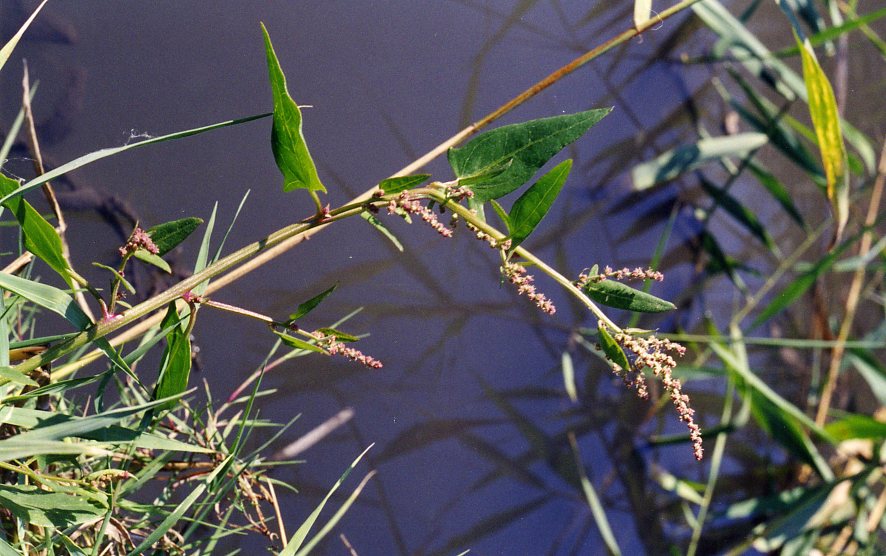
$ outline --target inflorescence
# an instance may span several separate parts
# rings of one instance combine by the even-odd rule
[[[535,303],[537,307],[547,314],[552,315],[556,312],[556,308],[552,302],[541,292],[537,292],[534,283],[534,277],[528,274],[524,266],[509,262],[500,267],[503,273],[510,283],[516,286],[519,295],[526,295],[529,299]]]
[[[375,369],[379,369],[383,367],[382,362],[374,358],[363,353],[359,350],[347,346],[342,342],[338,341],[334,335],[323,335],[320,331],[313,334],[317,340],[317,344],[322,347],[331,355],[342,355],[348,359],[359,363],[367,367]]]
[[[579,276],[575,286],[580,288],[590,282],[600,282],[607,279],[622,280],[647,280],[662,281],[664,277],[662,273],[649,268],[644,269],[639,266],[633,269],[627,268],[616,269],[606,266],[601,274],[589,274],[583,271]]]
[[[388,214],[399,214],[403,212],[418,215],[441,235],[445,237],[452,237],[453,233],[451,229],[447,227],[439,221],[437,216],[432,210],[425,206],[415,197],[404,191],[388,203]]]
[[[148,233],[139,227],[136,227],[131,234],[126,243],[118,249],[122,258],[132,254],[139,249],[144,249],[150,253],[156,255],[159,253],[159,249],[153,241]]]
[[[679,344],[651,335],[643,337],[634,336],[625,332],[618,332],[612,338],[625,350],[631,365],[631,369],[623,369],[619,364],[611,363],[613,371],[624,380],[628,386],[636,389],[639,396],[646,399],[648,395],[643,369],[648,368],[662,383],[677,411],[680,419],[689,428],[695,458],[700,461],[703,456],[702,437],[700,428],[694,420],[694,411],[689,405],[689,397],[682,393],[682,383],[671,375],[677,363],[668,352],[676,353],[679,357],[685,354],[686,348]],[[605,326],[601,320],[598,324],[601,328]]]

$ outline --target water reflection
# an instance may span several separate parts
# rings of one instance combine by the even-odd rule
[[[450,242],[417,225],[390,222],[407,248],[403,254],[359,220],[336,226],[216,296],[268,314],[285,315],[304,300],[338,282],[340,287],[309,323],[321,327],[363,306],[344,328],[372,334],[359,347],[386,362],[383,371],[371,371],[334,360],[301,357],[276,367],[264,383],[279,393],[263,400],[262,417],[282,421],[303,414],[282,443],[290,442],[348,407],[354,416],[302,454],[307,464],[274,473],[300,490],[284,497],[283,514],[291,528],[304,518],[357,453],[376,442],[366,461],[380,472],[339,527],[359,554],[455,554],[469,547],[481,554],[602,553],[603,545],[581,486],[582,472],[595,485],[624,553],[662,553],[686,533],[668,529],[680,507],[663,497],[649,477],[663,469],[696,466],[686,445],[652,451],[647,435],[684,432],[672,413],[654,416],[655,405],[637,400],[614,380],[576,331],[594,325],[586,311],[546,280],[539,283],[560,309],[551,319],[501,284],[494,253],[462,228]],[[50,5],[46,13],[65,26],[44,31],[64,44],[45,44],[39,34],[21,47],[43,83],[35,105],[56,112],[40,130],[54,162],[122,142],[133,133],[156,134],[268,110],[269,102],[258,21],[266,21],[296,98],[307,105],[304,128],[334,204],[358,193],[580,52],[630,24],[629,5],[521,1],[515,5],[450,2],[419,6],[412,2],[371,3],[167,5],[83,3]],[[505,118],[508,122],[614,104],[615,112],[567,153],[577,161],[566,190],[530,247],[571,276],[597,262],[618,267],[646,264],[669,219],[678,222],[672,249],[664,259],[669,279],[656,293],[679,300],[687,310],[676,317],[640,321],[643,327],[694,327],[709,304],[687,283],[699,261],[701,233],[687,207],[695,193],[673,188],[641,196],[627,194],[626,168],[683,140],[694,139],[698,126],[719,127],[724,109],[713,90],[709,69],[676,67],[672,60],[697,43],[696,24],[682,17],[614,52]],[[72,218],[83,257],[114,248],[109,233],[138,218],[149,224],[189,215],[207,216],[216,199],[225,225],[247,187],[253,190],[230,245],[246,243],[310,211],[303,198],[283,196],[268,145],[268,123],[257,123],[143,151],[76,171],[68,185],[106,219]],[[204,377],[219,398],[252,371],[274,341],[262,326],[204,311],[196,333],[204,352]],[[569,401],[563,386],[561,355],[570,353],[579,383],[579,403]],[[3,117],[15,106],[15,78],[3,72]],[[698,392],[695,405],[717,407],[717,395]],[[231,540],[250,554],[262,539]],[[330,538],[325,550],[341,554],[341,540]],[[448,178],[444,163],[437,160],[428,170]],[[193,245],[179,254],[184,266],[193,258]]]

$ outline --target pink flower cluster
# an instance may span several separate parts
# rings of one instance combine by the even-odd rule
[[[375,369],[379,369],[383,367],[382,362],[372,357],[367,355],[356,349],[346,346],[343,342],[337,341],[335,336],[324,336],[319,333],[315,333],[315,337],[318,337],[318,344],[325,348],[330,355],[341,355],[352,361],[357,362],[367,367]]]
[[[476,239],[486,242],[491,248],[506,251],[511,248],[511,240],[507,239],[500,241],[496,239],[492,236],[481,230],[469,222],[465,223],[469,230],[475,234]]]
[[[118,249],[121,257],[125,257],[141,248],[155,255],[159,253],[159,249],[153,241],[148,233],[139,227],[136,227],[125,244]]]
[[[510,283],[516,286],[519,295],[525,295],[539,307],[545,313],[552,315],[556,312],[556,308],[552,302],[541,292],[537,292],[534,283],[534,277],[528,274],[526,268],[520,265],[512,263],[507,263],[500,268],[504,274],[508,279]]]
[[[432,211],[420,203],[420,201],[411,196],[408,192],[404,191],[395,198],[390,201],[388,205],[388,214],[395,214],[404,211],[409,214],[414,214],[418,215],[441,235],[445,237],[452,237],[453,232],[438,220],[437,215]]]
[[[632,363],[632,369],[622,369],[619,365],[612,363],[613,371],[620,376],[631,387],[636,388],[638,395],[643,398],[649,398],[642,369],[647,368],[661,381],[677,411],[680,420],[684,422],[689,430],[695,458],[700,461],[703,456],[702,437],[700,428],[694,420],[695,411],[689,406],[689,397],[682,393],[682,383],[671,375],[677,363],[668,352],[673,352],[680,356],[685,354],[686,348],[679,344],[652,335],[644,337],[633,336],[624,332],[614,334],[614,340],[624,349]],[[605,326],[601,321],[599,327]]]
[[[580,274],[576,283],[579,288],[591,281],[598,282],[606,279],[625,280],[648,280],[662,281],[664,277],[662,273],[649,268],[644,269],[640,267],[636,267],[632,269],[626,267],[616,270],[606,265],[602,273],[594,275],[589,275],[584,272]]]

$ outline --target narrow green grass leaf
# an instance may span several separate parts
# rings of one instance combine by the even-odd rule
[[[850,414],[825,426],[825,430],[837,441],[843,441],[853,439],[864,439],[881,440],[886,439],[886,423],[877,420],[870,416],[861,414]]]
[[[619,366],[622,370],[626,371],[631,368],[628,358],[621,346],[617,343],[608,330],[605,325],[598,325],[598,334],[600,346],[609,361]]]
[[[312,512],[288,541],[284,549],[280,552],[280,556],[294,556],[306,539],[308,534],[328,501],[369,450],[375,445],[371,444],[351,464],[332,487],[320,503]]]
[[[294,313],[289,316],[289,323],[303,317],[309,313],[319,305],[327,297],[334,292],[338,285],[337,283],[327,289],[299,305]]]
[[[607,108],[541,119],[500,127],[482,134],[470,141],[463,148],[451,148],[448,153],[448,159],[455,175],[462,182],[476,176],[489,176],[490,172],[506,166],[503,172],[470,186],[475,194],[475,201],[482,203],[491,199],[497,199],[515,190],[525,183],[552,157],[569,144],[575,141],[611,111]]]
[[[24,33],[36,17],[48,0],[43,0],[10,40],[0,49],[0,70],[5,65]]]
[[[189,217],[157,225],[150,228],[146,231],[158,249],[158,255],[163,256],[181,243],[204,222],[201,218],[192,217]]]
[[[325,193],[326,189],[319,179],[316,168],[305,141],[302,128],[302,115],[299,107],[289,94],[285,77],[274,50],[269,35],[263,23],[261,26],[265,43],[268,69],[274,104],[272,135],[272,148],[275,161],[284,177],[283,191],[288,192],[297,189],[307,189],[312,192],[318,190]]]
[[[758,219],[755,213],[745,206],[726,191],[717,186],[702,177],[700,184],[707,194],[722,208],[744,227],[749,233],[755,237],[772,252],[775,248],[775,244],[763,225]]]
[[[161,359],[161,369],[153,398],[157,400],[179,395],[187,389],[192,363],[190,336],[188,332],[176,325],[166,337],[167,344]],[[175,303],[170,303],[169,310],[160,327],[166,327],[180,319],[175,307]],[[170,400],[157,408],[161,410],[175,406],[178,400]],[[196,318],[192,312],[190,319]]]
[[[203,235],[194,267],[194,274],[198,273],[207,267],[210,261],[210,245],[218,208],[218,202],[214,204]],[[198,295],[202,295],[208,286],[209,280],[201,283],[191,291]]]
[[[187,137],[226,127],[245,123],[270,116],[268,113],[227,121],[152,138],[122,146],[103,149],[84,155],[45,173],[25,183],[15,191],[5,195],[0,200],[1,205],[11,198],[22,195],[53,179],[96,161],[130,150],[150,145]]]
[[[228,468],[233,460],[233,456],[229,456],[221,463],[159,524],[158,524],[144,540],[129,553],[129,556],[136,556],[146,553],[151,546],[160,539],[174,526],[181,520],[184,515],[204,493],[222,471]]]
[[[610,307],[646,313],[656,313],[674,310],[676,306],[672,303],[614,280],[608,279],[588,282],[581,290],[594,301]]]
[[[828,79],[818,62],[813,49],[808,40],[802,43],[795,33],[796,42],[800,48],[804,78],[808,94],[808,103],[813,125],[815,129],[827,181],[827,197],[830,202],[836,224],[831,244],[832,248],[840,241],[849,218],[849,177],[846,167],[846,154],[835,95]]]
[[[0,505],[17,517],[34,525],[63,529],[81,524],[103,514],[107,508],[103,507],[93,500],[91,501],[85,497],[67,493],[46,491],[35,485],[0,485]]]
[[[886,366],[881,362],[880,358],[871,351],[866,349],[853,348],[848,350],[848,359],[859,374],[868,384],[872,392],[877,399],[881,406],[886,406]]]
[[[288,346],[296,349],[314,352],[326,354],[328,352],[316,345],[278,331],[274,331],[275,334],[279,336],[282,342]]]
[[[368,482],[377,472],[371,471],[365,476],[347,499],[337,511],[312,539],[306,543],[304,547],[296,553],[296,556],[306,556],[311,553],[320,541],[337,525],[359,496]]]
[[[110,456],[112,452],[104,448],[101,444],[90,442],[73,442],[58,440],[46,440],[24,439],[17,436],[0,441],[0,462],[25,459],[41,455],[77,455],[100,456]]]
[[[651,14],[652,0],[635,0],[634,3],[633,19],[635,28],[639,28],[644,24],[649,21]]]
[[[20,129],[24,121],[24,108],[20,108],[18,112],[6,134],[6,136],[0,148],[0,169],[8,159],[9,152],[19,136]],[[29,92],[29,98],[32,102],[38,88],[38,83],[34,83]]]
[[[578,396],[575,378],[574,366],[572,358],[568,351],[563,351],[561,355],[561,368],[563,376],[565,390],[571,401],[574,403],[578,403]]]
[[[598,529],[607,548],[608,553],[614,556],[620,556],[621,552],[602,503],[586,473],[577,442],[573,433],[569,432],[569,438],[570,446],[573,453],[574,460],[580,483],[586,500]]]
[[[384,179],[379,184],[379,188],[386,194],[392,194],[411,189],[427,181],[432,176],[429,174],[415,174],[417,175],[400,176]]]
[[[164,271],[169,274],[171,274],[172,270],[168,262],[167,262],[159,256],[150,252],[143,248],[139,248],[132,254],[136,259],[156,267]]]
[[[26,201],[18,196],[4,202],[3,206],[9,209],[20,225],[24,236],[24,245],[27,250],[42,260],[61,276],[69,286],[73,286],[68,261],[64,258],[61,238],[53,226],[43,218],[41,214]],[[18,189],[19,183],[15,180],[0,174],[0,195],[6,195]]]
[[[747,167],[760,183],[781,206],[784,211],[795,221],[801,226],[805,228],[805,223],[800,213],[787,190],[778,178],[776,177],[763,166],[753,161],[749,161]]]
[[[638,164],[630,171],[634,189],[638,191],[646,190],[660,183],[672,180],[684,173],[712,161],[720,160],[725,157],[746,157],[750,152],[764,146],[768,141],[767,135],[760,133],[749,132],[733,135],[701,139],[695,144],[681,146],[663,153],[652,160]]]
[[[5,273],[0,272],[0,288],[6,289],[42,307],[58,314],[65,318],[79,329],[83,330],[92,325],[88,316],[83,312],[70,295],[60,289]]]
[[[512,242],[510,250],[513,250],[531,234],[547,213],[558,195],[570,172],[572,165],[572,159],[567,159],[556,166],[544,175],[534,184],[527,189],[515,202],[508,216],[510,235]]]
[[[364,211],[360,215],[362,218],[388,239],[400,252],[404,252],[404,247],[397,237],[384,225],[382,221],[369,212]]]
[[[35,387],[39,385],[37,383],[26,375],[8,366],[0,366],[0,378],[13,383],[28,386]]]

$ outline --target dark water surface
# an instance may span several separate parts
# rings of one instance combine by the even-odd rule
[[[640,419],[652,407],[621,391],[604,365],[568,343],[572,329],[595,325],[591,317],[542,277],[538,285],[558,303],[557,316],[547,317],[499,282],[495,253],[460,229],[453,240],[442,239],[425,226],[387,220],[408,248],[402,255],[361,220],[339,224],[214,296],[218,299],[282,318],[309,297],[338,281],[340,289],[304,324],[322,327],[363,306],[343,328],[370,335],[358,347],[386,363],[381,371],[368,370],[338,359],[298,358],[274,370],[263,383],[278,392],[261,400],[261,417],[281,421],[303,415],[279,442],[280,448],[346,407],[356,412],[351,422],[302,455],[306,464],[277,470],[272,475],[299,488],[300,495],[284,494],[283,513],[290,535],[360,450],[376,443],[357,475],[376,468],[377,476],[325,545],[324,553],[346,553],[336,533],[343,532],[359,554],[455,554],[469,548],[476,554],[602,553],[603,546],[576,478],[565,430],[576,429],[586,471],[603,497],[619,542],[627,555],[650,550],[645,510],[629,506],[621,473],[606,455],[628,441],[615,421]],[[630,25],[630,3],[544,2],[310,2],[116,3],[80,1],[50,3],[37,27],[3,71],[0,118],[9,123],[19,102],[17,57],[27,56],[32,79],[42,82],[35,103],[37,118],[51,124],[44,136],[46,157],[57,164],[102,147],[271,110],[259,21],[267,25],[296,101],[314,106],[305,110],[305,133],[334,207],[378,182],[567,61]],[[612,105],[615,112],[569,150],[576,167],[547,222],[527,244],[570,277],[595,263],[619,266],[644,264],[651,256],[663,227],[636,217],[674,194],[663,192],[626,202],[629,166],[694,135],[694,130],[664,123],[666,133],[653,132],[674,111],[683,120],[695,111],[715,135],[725,110],[709,90],[710,69],[686,68],[667,60],[710,39],[709,33],[683,33],[689,39],[672,51],[659,50],[679,31],[680,17],[590,65],[504,118],[504,123]],[[139,150],[85,167],[70,176],[78,187],[115,197],[148,225],[188,216],[206,217],[219,201],[219,229],[224,230],[247,188],[252,191],[226,249],[231,250],[305,216],[312,209],[306,194],[284,194],[269,146],[270,120],[261,121]],[[274,340],[262,324],[203,309],[196,331],[204,369],[191,380],[207,381],[215,398],[223,398],[261,362]],[[87,274],[90,260],[110,261],[119,242],[112,227],[94,214],[87,195],[71,195],[86,211],[68,211],[76,262]],[[583,401],[573,405],[564,391],[559,361],[565,348],[573,350]],[[692,268],[673,262],[665,283],[653,291],[668,298],[679,295]],[[684,470],[697,466],[685,444],[664,451],[663,462]],[[3,3],[4,37],[21,17],[14,4]],[[192,265],[198,243],[193,239],[179,256],[183,269]],[[248,537],[239,544],[246,554],[257,553],[263,539]],[[679,107],[702,88],[709,105]],[[668,411],[662,424],[663,431],[680,432],[676,417]],[[449,178],[444,161],[428,167],[439,178]],[[699,308],[680,317],[688,328],[696,324]],[[673,321],[649,320],[644,326],[668,326]]]

